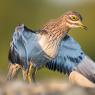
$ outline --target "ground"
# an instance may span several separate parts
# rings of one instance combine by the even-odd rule
[[[0,77],[0,95],[95,95],[95,91],[93,87],[93,89],[91,88],[84,88],[77,85],[72,84],[68,81],[58,80],[53,80],[53,79],[51,80],[39,81],[36,83],[29,84],[23,81],[15,80],[16,81],[7,82],[5,77],[1,76]]]

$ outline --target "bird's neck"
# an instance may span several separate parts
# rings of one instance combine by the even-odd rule
[[[42,28],[40,34],[40,38],[39,43],[42,49],[46,54],[52,58],[53,58],[57,55],[58,49],[58,48],[60,45],[62,39],[66,34],[69,30],[69,29],[66,25],[65,21],[61,21],[61,18],[60,20],[56,20],[48,23]]]
[[[47,37],[51,40],[55,41],[59,40],[59,41],[68,33],[70,29],[66,24],[65,20],[61,19],[57,19],[57,20],[52,21],[48,23],[42,28],[43,32],[47,34]]]

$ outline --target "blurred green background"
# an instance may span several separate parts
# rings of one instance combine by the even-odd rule
[[[80,29],[72,29],[70,33],[81,45],[84,51],[95,61],[95,4],[94,2],[95,0],[0,0],[0,73],[6,75],[8,71],[7,65],[8,67],[8,61],[7,56],[8,54],[9,44],[11,40],[12,33],[14,32],[15,26],[19,23],[23,23],[34,30],[41,28],[41,26],[49,20],[52,19],[56,18],[64,14],[64,12],[71,10],[78,11],[83,17],[83,23],[88,27],[88,31],[86,33],[84,30]],[[52,72],[46,69],[41,69],[37,74],[37,79],[48,78],[56,78],[57,79],[65,77],[61,74],[56,72]]]

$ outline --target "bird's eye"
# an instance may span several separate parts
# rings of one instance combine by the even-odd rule
[[[78,17],[76,16],[71,16],[71,20],[73,21],[77,21],[78,19]]]

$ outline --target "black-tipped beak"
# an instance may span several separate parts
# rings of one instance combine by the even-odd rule
[[[87,31],[89,29],[84,25],[83,25],[81,21],[78,23],[78,24],[80,28],[81,28]]]
[[[82,25],[81,27],[85,30],[87,31],[88,29],[86,26]]]

